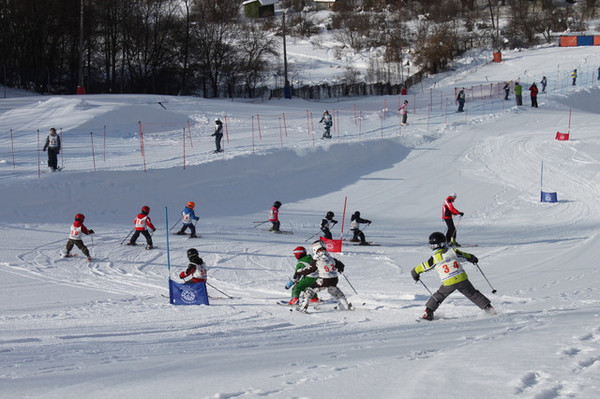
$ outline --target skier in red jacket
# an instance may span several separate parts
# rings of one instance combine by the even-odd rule
[[[71,257],[70,251],[72,250],[73,246],[77,246],[87,258],[88,262],[92,260],[88,249],[83,242],[81,237],[83,233],[87,235],[94,234],[94,230],[90,229],[88,230],[84,224],[85,216],[79,213],[75,215],[75,220],[71,227],[68,241],[66,245],[66,252],[62,255],[65,257]]]
[[[457,231],[453,221],[453,216],[456,215],[464,216],[464,213],[459,211],[455,208],[453,203],[457,196],[457,193],[451,193],[444,202],[442,209],[442,220],[447,224],[446,240],[449,246],[453,246],[460,247],[456,240]]]
[[[156,229],[154,225],[153,225],[149,216],[150,208],[147,206],[143,206],[141,209],[141,213],[134,219],[135,231],[127,245],[136,245],[136,241],[141,233],[146,238],[147,244],[146,249],[153,249],[153,243],[152,238],[146,227],[150,228],[153,233]]]

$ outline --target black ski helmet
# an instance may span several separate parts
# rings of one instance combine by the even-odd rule
[[[326,215],[326,219],[330,220],[335,216],[333,212],[332,211],[328,211]]]
[[[187,255],[188,259],[199,256],[198,250],[194,248],[191,248],[187,250]]]
[[[354,215],[356,218],[360,217],[360,212],[359,211],[355,211]]]
[[[444,234],[441,232],[433,232],[429,237],[429,245],[431,249],[445,248],[447,244],[446,238]]]
[[[275,201],[273,206],[277,208],[278,208],[283,204],[279,201]]]

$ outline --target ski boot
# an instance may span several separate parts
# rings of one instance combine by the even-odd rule
[[[496,315],[497,313],[491,304],[488,304],[484,309],[485,312],[490,315]]]
[[[425,320],[432,321],[434,318],[434,311],[426,307],[424,315],[421,318]]]
[[[297,305],[298,303],[298,298],[296,297],[293,298],[292,297],[288,303],[288,305],[292,306],[293,305]]]

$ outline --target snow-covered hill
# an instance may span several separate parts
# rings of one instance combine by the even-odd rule
[[[167,397],[234,398],[596,398],[600,389],[600,270],[594,263],[598,250],[600,150],[597,134],[600,91],[595,74],[600,58],[596,48],[544,48],[504,54],[501,64],[467,60],[453,72],[430,79],[420,92],[409,92],[409,125],[400,127],[396,110],[399,98],[355,98],[328,104],[275,100],[260,104],[161,96],[12,97],[0,101],[0,185],[2,189],[0,272],[0,396],[4,398],[163,398]],[[357,309],[350,312],[334,311],[329,303],[308,316],[275,304],[290,295],[283,287],[294,268],[293,247],[309,246],[323,216],[331,209],[341,223],[345,199],[347,206],[344,235],[348,233],[349,214],[357,210],[373,222],[364,233],[381,246],[345,246],[338,256],[347,266],[339,285]],[[478,245],[464,249],[477,255],[484,276],[474,265],[464,265],[474,285],[490,298],[499,315],[489,317],[457,292],[440,305],[437,321],[416,323],[430,294],[409,276],[412,268],[429,257],[428,234],[445,228],[440,219],[442,200],[451,192],[457,192],[456,207],[466,214],[458,223],[458,242]],[[166,235],[188,200],[197,202],[199,241],[170,235],[171,275],[176,275],[187,265],[185,251],[194,246],[208,265],[210,286],[211,305],[178,307],[168,304]],[[525,86],[548,75],[548,93],[540,96],[538,109],[502,100],[504,94],[467,102],[467,114],[454,113],[454,89],[520,79]],[[51,126],[64,130],[63,170],[54,174],[38,167],[37,129],[42,140]],[[98,233],[84,238],[95,259],[91,264],[82,257],[60,259],[74,214],[85,213],[87,225]],[[121,246],[141,205],[151,206],[157,249]],[[282,229],[294,231],[294,235],[275,235],[251,222],[265,220],[274,200],[281,200]],[[212,120],[227,117],[229,130],[224,154],[213,154]],[[318,120],[324,108],[336,111],[333,140],[323,141]],[[559,203],[540,203],[540,190],[557,192]],[[422,280],[430,291],[439,287],[438,276],[427,272]],[[579,86],[565,84],[573,67],[581,72]],[[138,128],[142,121],[146,159],[142,161]],[[555,141],[556,131],[571,132],[571,141]],[[341,235],[339,222],[333,236]]]

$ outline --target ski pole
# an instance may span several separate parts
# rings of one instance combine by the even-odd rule
[[[315,236],[321,233],[320,232],[320,231],[316,233],[311,236],[304,241],[307,242]]]
[[[268,220],[260,222],[252,222],[256,224],[255,226],[253,227],[255,228],[263,224],[268,222]],[[255,223],[259,223],[257,224]]]
[[[90,235],[91,241],[92,253],[95,258],[94,242],[93,235],[93,234]]]
[[[119,245],[122,245],[129,237],[133,232],[135,230],[135,226],[127,235],[124,239]]]
[[[419,281],[429,293],[433,298],[433,294],[423,281],[420,278]],[[435,297],[434,298],[435,300]],[[437,299],[436,300],[437,302]]]
[[[232,299],[234,298],[230,296],[225,293],[219,289],[210,284],[211,283],[206,282],[206,286],[207,285],[216,290],[230,299]]]
[[[497,291],[497,290],[493,288],[493,287],[485,275],[482,270],[476,262],[475,265],[479,270],[487,282],[490,287],[491,289],[492,287],[492,293],[496,293]]]
[[[347,277],[344,273],[341,273],[344,277],[352,289],[359,298],[361,298],[362,304],[364,306],[366,302],[362,299],[356,290]]]
[[[169,229],[169,233],[181,220],[181,216],[180,219],[176,221],[176,223]]]

